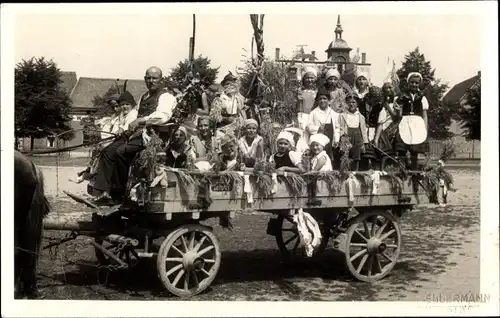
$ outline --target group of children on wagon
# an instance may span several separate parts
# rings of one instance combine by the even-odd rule
[[[369,170],[382,154],[389,153],[405,157],[408,150],[412,156],[412,166],[416,166],[418,154],[427,152],[426,142],[416,145],[407,145],[398,134],[398,124],[403,116],[416,115],[422,117],[427,130],[427,111],[429,107],[427,100],[420,92],[419,87],[423,79],[419,73],[410,73],[407,79],[409,89],[396,97],[392,83],[386,80],[381,89],[371,85],[368,76],[363,73],[357,74],[353,89],[345,83],[336,69],[327,70],[323,86],[318,87],[318,72],[312,68],[306,68],[301,81],[302,86],[298,94],[297,110],[298,128],[289,127],[282,130],[276,138],[276,152],[266,158],[266,149],[270,148],[259,133],[259,124],[255,119],[247,118],[245,111],[245,98],[238,92],[238,79],[230,74],[221,83],[224,91],[213,99],[208,116],[197,116],[195,129],[182,124],[175,131],[164,152],[164,165],[176,168],[190,168],[204,170],[212,168],[218,171],[227,170],[243,170],[253,168],[256,162],[265,160],[274,163],[276,170],[299,173],[306,171],[331,171],[340,167],[340,159],[346,150],[339,146],[348,139],[350,146],[348,155],[352,162],[351,171],[359,170],[362,159],[368,163]],[[115,114],[102,122],[103,129],[118,134],[127,130],[127,126],[137,117],[136,103],[132,95],[126,91],[109,102],[114,105]],[[219,158],[217,167],[199,164],[209,162],[214,153]],[[108,147],[101,152],[101,156],[106,156],[107,151],[114,151]],[[240,131],[240,136],[236,137],[235,131]],[[309,157],[308,161],[303,160],[304,156]],[[305,167],[305,161],[309,166]]]

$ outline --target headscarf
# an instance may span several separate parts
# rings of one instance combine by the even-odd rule
[[[286,140],[290,143],[293,148],[295,145],[294,137],[293,137],[292,133],[285,131],[281,131],[278,135],[276,139],[276,143],[277,142],[281,139],[285,139]]]
[[[258,123],[255,119],[251,118],[244,120],[243,126],[246,128],[247,126],[252,124],[258,127]]]
[[[370,83],[370,79],[367,73],[365,72],[359,71],[361,72],[357,73],[355,78],[354,83],[356,86],[357,79],[361,77],[363,77],[367,79],[368,83]]]
[[[326,135],[322,134],[315,134],[309,138],[309,145],[310,145],[314,142],[316,142],[323,146],[324,148],[330,141],[330,140]]]
[[[317,77],[318,73],[316,69],[312,67],[306,67],[304,70],[303,76],[301,77],[303,77],[307,74],[311,74],[315,76],[316,77]]]
[[[423,76],[418,72],[410,72],[407,77],[407,81],[409,82],[410,78],[413,77],[418,77],[422,80],[420,81],[423,81]]]
[[[341,77],[339,72],[336,68],[332,68],[328,70],[325,76],[325,79],[327,79],[331,77],[335,77],[340,80],[340,76]]]

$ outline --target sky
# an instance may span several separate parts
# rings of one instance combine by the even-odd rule
[[[17,16],[14,23],[15,61],[43,56],[54,60],[62,71],[75,71],[78,77],[92,77],[141,79],[147,66],[156,65],[167,72],[180,61],[188,57],[189,38],[192,34],[192,14],[112,14],[108,11],[95,14],[22,14]],[[399,68],[406,54],[418,46],[436,70],[436,77],[453,85],[477,74],[481,65],[481,39],[482,29],[481,16],[472,14],[392,15],[375,14],[371,15],[341,14],[341,23],[344,31],[342,36],[354,51],[358,48],[367,55],[367,62],[371,64],[372,83],[379,86],[387,73],[387,58],[393,59]],[[242,64],[243,54],[249,55],[253,31],[248,14],[198,14],[196,16],[196,37],[195,54],[210,57],[213,66],[220,66],[218,81],[229,71],[233,71]],[[279,47],[282,55],[290,57],[298,44],[306,44],[305,52],[316,51],[316,55],[321,61],[326,59],[325,51],[330,42],[334,40],[338,12],[332,10],[326,14],[266,14],[264,22],[264,39],[266,55],[274,58],[275,48]]]

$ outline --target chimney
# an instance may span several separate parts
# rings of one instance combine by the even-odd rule
[[[279,60],[280,58],[280,48],[276,48],[275,51],[275,60]]]
[[[315,53],[317,53],[315,51],[311,51],[311,55],[314,57],[316,57]]]
[[[481,71],[478,71],[477,75],[480,77],[481,75]]]
[[[362,53],[361,63],[364,64],[366,63],[366,53]]]

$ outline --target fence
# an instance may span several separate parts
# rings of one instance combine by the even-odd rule
[[[452,139],[455,147],[456,154],[455,159],[481,159],[481,144],[479,140],[467,140],[462,137],[455,137]],[[432,158],[436,158],[440,156],[444,145],[445,141],[441,140],[430,140],[429,143],[430,149],[430,153]]]

